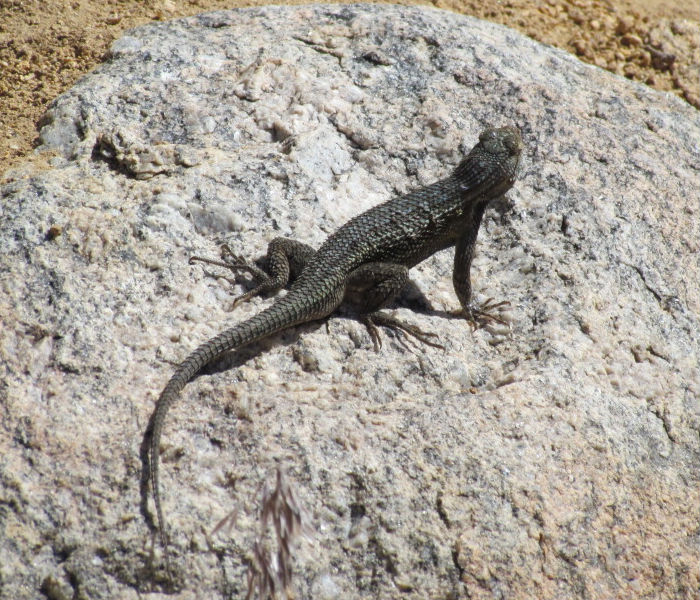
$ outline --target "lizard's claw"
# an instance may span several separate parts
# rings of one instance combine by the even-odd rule
[[[394,317],[379,312],[361,317],[361,321],[366,327],[373,342],[375,351],[379,351],[382,345],[381,336],[380,337],[378,326],[387,328],[397,334],[397,339],[409,350],[414,350],[405,343],[411,338],[414,338],[430,346],[444,350],[444,346],[432,340],[438,337],[434,332],[427,332],[414,325],[405,323]]]
[[[472,331],[484,326],[489,322],[493,322],[508,326],[508,322],[493,312],[501,313],[501,309],[510,305],[510,301],[505,301],[495,302],[493,298],[489,298],[478,306],[470,305],[465,309],[458,309],[454,314],[465,316],[470,325]]]
[[[375,324],[370,316],[364,316],[359,319],[365,326],[372,340],[375,352],[379,352],[382,346],[382,342],[379,330]]]
[[[195,256],[189,257],[189,264],[196,262],[200,262],[228,269],[235,274],[239,272],[249,273],[259,284],[252,289],[245,293],[235,297],[229,310],[233,310],[239,303],[246,301],[253,297],[274,289],[270,276],[262,269],[251,263],[238,255],[234,254],[228,245],[224,244],[221,248],[221,260]],[[236,278],[222,277],[231,283],[232,286],[237,284]]]
[[[270,278],[266,272],[242,257],[233,253],[228,245],[224,244],[221,248],[221,260],[207,258],[203,257],[193,256],[189,257],[189,264],[196,262],[200,262],[217,266],[231,270],[235,273],[240,272],[245,272],[250,274],[257,280],[264,280]]]

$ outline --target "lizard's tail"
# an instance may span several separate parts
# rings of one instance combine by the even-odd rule
[[[226,353],[264,338],[288,327],[324,316],[293,300],[290,293],[265,310],[245,321],[235,325],[197,347],[177,368],[158,398],[155,410],[151,418],[150,437],[147,441],[148,447],[148,465],[152,494],[155,506],[161,542],[167,555],[168,543],[159,490],[159,449],[162,430],[167,412],[189,380],[193,377],[205,366]]]

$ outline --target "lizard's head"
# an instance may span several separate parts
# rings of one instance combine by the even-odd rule
[[[523,146],[522,138],[517,128],[513,127],[503,127],[501,128],[487,128],[479,135],[479,141],[470,152],[455,169],[454,175],[459,179],[466,196],[471,197],[479,196],[484,199],[493,199],[505,193],[513,184],[517,175],[519,162]]]

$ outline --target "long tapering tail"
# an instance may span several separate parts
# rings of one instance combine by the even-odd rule
[[[167,555],[168,541],[159,490],[159,449],[162,430],[167,412],[189,380],[193,377],[205,366],[228,352],[257,341],[294,325],[322,317],[324,311],[313,310],[308,304],[295,301],[291,293],[277,301],[271,306],[253,317],[226,330],[197,347],[177,368],[158,398],[150,426],[150,438],[148,442],[148,468],[161,542]]]

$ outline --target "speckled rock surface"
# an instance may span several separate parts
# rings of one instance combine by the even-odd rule
[[[486,125],[517,124],[527,144],[521,176],[508,198],[483,224],[472,278],[477,297],[510,301],[509,326],[478,330],[445,315],[458,304],[451,288],[451,251],[443,252],[411,271],[416,288],[407,292],[395,313],[438,334],[447,349],[407,349],[389,336],[377,354],[362,326],[347,318],[299,327],[239,354],[189,384],[170,414],[164,437],[162,483],[178,574],[176,598],[244,596],[246,564],[258,526],[254,517],[261,484],[282,464],[316,531],[295,555],[294,590],[298,598],[694,598],[700,584],[699,240],[700,132],[698,113],[670,95],[655,93],[493,24],[425,8],[358,6],[259,7],[140,27],[116,43],[106,63],[57,100],[43,121],[37,158],[4,176],[0,196],[0,596],[10,598],[154,598],[167,591],[161,568],[150,567],[151,537],[141,509],[139,447],[154,401],[177,362],[202,341],[271,301],[259,298],[230,312],[231,285],[186,262],[190,254],[216,256],[222,240],[247,256],[259,256],[273,236],[291,236],[316,246],[348,218],[401,191],[433,181],[447,173]],[[237,525],[212,535],[215,524],[236,507]]]

